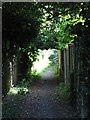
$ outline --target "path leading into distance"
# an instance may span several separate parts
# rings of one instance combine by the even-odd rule
[[[59,101],[58,97],[57,99],[56,91],[56,87],[59,83],[60,82],[57,77],[54,76],[53,68],[52,70],[51,68],[43,75],[42,79],[37,81],[32,84],[29,91],[31,92],[26,96],[25,96],[22,98],[17,95],[16,98],[9,99],[8,104],[13,104],[13,108],[14,106],[15,108],[18,112],[15,111],[15,113],[13,117],[16,117],[24,119],[25,118],[75,118],[76,116],[76,111],[65,101],[61,101],[63,100]],[[11,100],[13,99],[13,101]]]

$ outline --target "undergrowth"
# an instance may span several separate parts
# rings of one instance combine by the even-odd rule
[[[26,95],[29,91],[28,92],[28,88],[30,85],[30,81],[29,81],[25,79],[24,79],[15,86],[10,88],[10,90],[8,94],[17,94]]]
[[[70,86],[69,85],[65,85],[65,83],[63,82],[61,83],[56,87],[56,91],[58,98],[64,100],[68,100],[70,95]]]

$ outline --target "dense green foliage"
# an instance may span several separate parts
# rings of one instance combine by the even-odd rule
[[[68,85],[65,86],[64,82],[61,82],[56,88],[56,93],[59,99],[66,100],[64,99],[68,100],[70,96],[70,86]]]
[[[10,61],[12,61],[14,55],[15,56],[16,56],[18,60],[18,67],[19,65],[18,73],[22,74],[23,77],[19,76],[19,79],[24,78],[26,76],[28,68],[31,68],[33,61],[37,60],[36,59],[38,48],[37,50],[38,43],[36,38],[39,31],[40,25],[41,13],[38,7],[37,5],[36,7],[36,3],[3,3],[2,18],[3,23],[2,21],[3,28],[2,26],[3,38],[3,55],[7,56]]]
[[[29,56],[30,63],[34,61],[36,57],[36,54],[38,50],[38,48],[42,49],[55,48],[65,47],[65,44],[70,42],[72,40],[70,34],[69,36],[70,31],[70,27],[65,31],[66,28],[68,24],[73,24],[73,20],[75,25],[75,19],[77,22],[77,19],[71,16],[75,16],[78,13],[79,9],[80,3],[75,3],[75,5],[72,4],[74,3],[14,3],[10,2],[12,3],[3,3],[3,10],[2,14],[3,24],[3,52],[8,53],[8,55],[9,57],[15,55],[13,54],[17,55],[20,51],[24,57],[23,53]],[[73,9],[74,6],[75,10]]]
[[[70,43],[74,41],[74,36],[76,36],[76,39],[80,38],[80,45],[83,46],[79,49],[84,53],[84,57],[85,59],[84,64],[87,64],[84,70],[88,71],[87,68],[89,62],[86,62],[87,56],[89,60],[89,47],[87,50],[87,46],[89,46],[89,26],[90,22],[89,17],[90,19],[90,3],[65,3],[61,2],[43,3],[22,3],[17,3],[10,2],[6,3],[3,3],[2,6],[3,7],[2,12],[2,18],[3,46],[3,60],[5,57],[9,59],[9,61],[12,61],[12,58],[17,56],[18,61],[19,71],[23,77],[24,78],[29,75],[33,63],[36,59],[38,54],[38,49],[46,49],[53,48],[60,49],[64,49],[68,43]],[[4,66],[4,62],[3,64],[3,68]]]
[[[5,94],[9,91],[10,81],[10,62],[14,63],[13,62],[13,58],[17,58],[18,74],[18,82],[21,81],[20,84],[10,90],[13,91],[17,91],[18,94],[25,94],[28,92],[27,89],[29,83],[27,80],[31,81],[30,80],[36,75],[36,71],[34,71],[34,75],[32,74],[31,69],[33,62],[37,59],[38,53],[38,49],[42,49],[40,50],[52,48],[64,50],[63,49],[68,46],[69,43],[73,42],[74,46],[74,70],[70,71],[72,72],[70,76],[70,86],[66,85],[66,87],[62,82],[57,88],[57,92],[58,96],[64,98],[68,99],[70,94],[71,96],[72,102],[74,106],[79,108],[81,113],[87,112],[88,102],[87,98],[88,96],[88,91],[90,75],[90,46],[89,48],[90,42],[90,2],[84,3],[77,2],[75,3],[53,2],[47,3],[49,2],[33,3],[19,3],[9,2],[7,3],[3,3],[2,6],[2,22],[3,44],[2,48],[3,54],[2,60],[3,68],[3,77],[2,75],[3,81],[3,94]],[[52,60],[55,56],[52,55],[50,58]],[[5,108],[7,113],[8,109],[10,113],[11,112],[9,109]],[[47,68],[43,71],[43,72],[47,72]],[[53,63],[57,64],[54,59]],[[22,78],[26,78],[24,82]],[[12,112],[13,116],[14,112]],[[57,67],[56,65],[55,68]],[[90,94],[90,89],[89,92]]]
[[[23,3],[3,3],[3,9],[2,13],[3,25],[3,53],[4,51],[6,52],[11,56],[15,54],[18,54],[18,52],[22,52],[23,53],[25,52],[27,55],[28,51],[34,60],[34,58],[32,54],[34,54],[36,52],[37,48],[36,49],[37,45],[37,39],[36,39],[39,29],[40,23],[40,19],[41,15],[39,10],[35,3],[29,3],[31,4],[27,3],[25,4]],[[34,45],[35,43],[35,47]]]
[[[81,3],[75,3],[73,6],[73,3],[43,3],[44,7],[43,8],[43,15],[42,20],[43,20],[41,25],[40,28],[39,34],[38,36],[38,40],[40,40],[40,44],[42,44],[41,49],[45,49],[46,47],[46,49],[51,48],[61,49],[65,48],[67,44],[72,42],[74,40],[74,36],[71,33],[72,27],[76,25],[78,22],[82,22],[83,20],[83,19],[80,15],[79,17],[80,10],[79,6],[80,8]],[[73,9],[74,8],[76,9]]]

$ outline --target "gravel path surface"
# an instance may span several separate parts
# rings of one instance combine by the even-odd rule
[[[15,108],[15,111],[11,113],[13,114],[8,116],[7,115],[3,115],[5,118],[5,116],[7,117],[14,118],[14,117],[23,119],[26,118],[75,118],[76,116],[76,112],[66,101],[58,100],[56,93],[56,87],[59,83],[60,82],[57,77],[54,77],[53,71],[51,68],[42,78],[42,79],[37,81],[32,84],[30,88],[29,93],[27,96],[19,96],[19,95],[12,97],[14,96],[7,96],[4,101],[4,104],[7,104],[5,105],[11,108],[9,109]]]

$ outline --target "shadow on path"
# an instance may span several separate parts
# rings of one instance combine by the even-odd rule
[[[29,93],[28,95],[23,97],[20,102],[19,97],[17,94],[18,98],[19,99],[15,99],[16,105],[17,108],[18,106],[18,115],[15,116],[23,119],[24,118],[75,118],[76,114],[76,111],[68,104],[66,103],[68,102],[59,101],[56,94],[56,87],[59,83],[58,77],[55,77],[54,74],[53,69],[50,68],[44,75],[41,79],[33,83],[30,88]],[[10,98],[9,100],[11,100]]]

